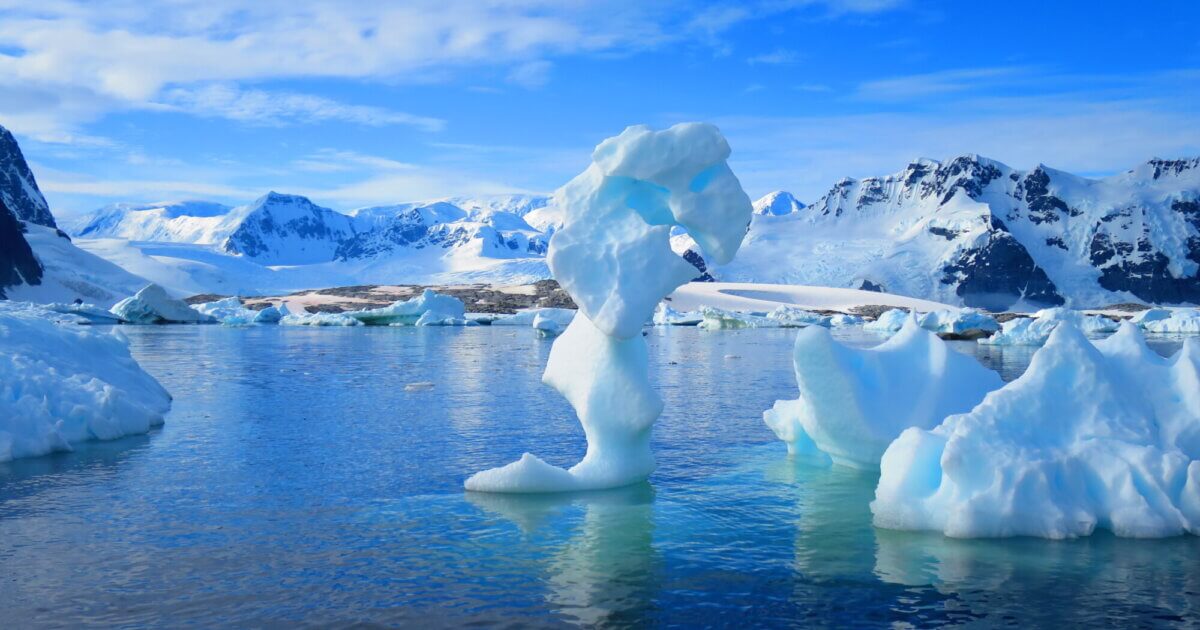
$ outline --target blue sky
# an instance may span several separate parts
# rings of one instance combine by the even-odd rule
[[[300,193],[338,209],[451,195],[553,190],[587,165],[592,146],[632,123],[660,127],[687,120],[708,120],[721,126],[733,148],[732,166],[753,198],[779,188],[811,201],[842,176],[868,176],[898,171],[912,158],[978,153],[1024,169],[1040,163],[1092,176],[1123,170],[1149,158],[1200,154],[1200,3],[1048,2],[967,3],[890,0],[765,0],[739,3],[476,0],[340,3],[304,0],[244,2],[178,0],[163,2],[43,0],[36,2],[0,0],[0,123],[17,134],[57,215],[67,217],[112,202],[201,198],[241,204],[269,190]]]

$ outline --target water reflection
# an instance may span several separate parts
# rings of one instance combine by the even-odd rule
[[[570,517],[569,512],[582,508],[582,518],[566,540],[547,541],[551,550],[545,561],[546,600],[552,610],[571,623],[585,626],[630,625],[650,616],[656,587],[660,580],[661,562],[654,548],[653,487],[644,483],[624,488],[599,492],[552,495],[501,495],[481,493],[466,493],[468,500],[478,507],[512,521],[527,535],[552,526],[551,521]]]

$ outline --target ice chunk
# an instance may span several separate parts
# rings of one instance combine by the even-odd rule
[[[54,323],[55,312],[25,303],[0,301],[0,461],[71,449],[71,444],[93,439],[107,440],[145,432],[162,423],[171,401],[169,394],[131,357],[124,337],[117,332],[101,333],[85,328]]]
[[[730,149],[715,126],[683,123],[660,133],[636,126],[600,144],[593,154],[593,165],[557,192],[556,202],[563,211],[564,224],[552,237],[547,259],[554,276],[581,309],[554,344],[542,380],[562,394],[575,409],[588,442],[585,458],[568,470],[555,467],[529,454],[509,465],[477,473],[464,483],[468,490],[498,492],[545,492],[611,488],[643,481],[655,467],[649,443],[651,427],[662,410],[662,401],[648,383],[648,349],[640,331],[662,299],[695,275],[695,267],[672,252],[669,241],[671,227],[681,224],[715,263],[728,263],[741,243],[752,211],[750,201],[725,162]]]
[[[552,237],[547,261],[554,277],[575,300],[582,312],[607,334],[622,338],[636,337],[660,299],[696,275],[695,267],[671,251],[669,239],[672,226],[683,225],[713,263],[723,264],[732,259],[752,215],[752,204],[726,163],[731,149],[715,126],[690,122],[657,133],[644,126],[629,127],[620,135],[602,142],[593,153],[593,165],[557,192],[555,205],[562,209],[564,224]]]
[[[856,315],[840,313],[829,316],[828,323],[829,326],[835,328],[855,326],[863,325],[864,321],[862,317]]]
[[[944,337],[964,339],[978,339],[1000,331],[1000,324],[992,316],[974,309],[965,308],[960,310],[943,310],[933,311],[920,316],[918,320],[921,327]]]
[[[1146,332],[1157,333],[1195,334],[1200,333],[1200,310],[1188,308],[1182,309],[1171,309],[1167,317],[1159,318],[1149,321],[1144,320],[1139,324]]]
[[[1145,329],[1146,325],[1152,322],[1168,319],[1172,316],[1172,310],[1165,308],[1150,308],[1137,313],[1129,320],[1141,328]]]
[[[560,335],[569,324],[573,317],[569,318],[556,317],[554,313],[540,312],[535,316],[531,326],[537,331],[540,336],[547,337],[554,337]]]
[[[869,331],[883,333],[896,333],[904,326],[906,321],[910,318],[909,312],[903,309],[891,309],[879,315],[877,319],[871,322],[864,324],[863,329]]]
[[[966,412],[1003,384],[998,374],[982,366],[975,359],[955,351],[934,334],[920,328],[911,317],[901,331],[886,342],[870,349],[856,349],[840,344],[824,328],[812,327],[799,331],[793,350],[794,370],[800,392],[799,400],[777,402],[774,408],[764,413],[764,421],[794,454],[812,454],[813,448],[829,456],[817,459],[860,468],[876,468],[887,446],[908,427],[933,428],[949,414]]]
[[[703,316],[698,312],[680,312],[671,307],[665,302],[660,302],[655,311],[653,316],[652,323],[657,326],[694,326],[699,324],[703,320]]]
[[[1126,322],[1115,336],[1093,344],[1069,321],[1060,323],[1022,376],[990,394],[970,412],[952,415],[934,429],[907,429],[884,453],[873,510],[875,524],[883,528],[939,531],[954,537],[1033,536],[1051,538],[1085,536],[1100,528],[1128,537],[1159,537],[1200,531],[1200,346],[1195,339],[1187,339],[1182,350],[1167,360],[1150,350],[1135,325]]]
[[[364,325],[360,320],[345,313],[331,313],[319,312],[317,313],[303,313],[287,314],[280,319],[279,324],[286,326],[360,326]]]
[[[193,309],[227,326],[243,326],[253,324],[257,315],[255,311],[245,308],[238,297],[230,297],[210,302],[192,305]]]
[[[1040,346],[1045,343],[1055,328],[1062,322],[1068,322],[1086,334],[1104,334],[1116,331],[1119,325],[1116,321],[1102,316],[1088,315],[1066,308],[1058,307],[1037,311],[1032,318],[1017,318],[1004,323],[999,332],[987,338],[982,338],[977,342],[987,345],[1017,345]]]
[[[122,300],[112,307],[111,312],[128,323],[137,324],[193,323],[213,322],[213,318],[191,308],[183,301],[170,297],[163,288],[155,284],[149,284],[133,296]]]

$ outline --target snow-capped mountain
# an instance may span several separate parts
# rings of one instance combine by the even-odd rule
[[[1063,304],[1084,307],[1129,300],[1160,303],[1199,303],[1200,295],[1200,160],[1152,160],[1128,172],[1101,179],[1088,179],[1043,166],[1022,172],[980,156],[966,155],[945,162],[918,160],[892,176],[839,180],[827,194],[810,205],[778,216],[771,212],[754,215],[745,244],[732,264],[708,270],[719,280],[793,283],[868,288],[946,302],[991,308]],[[673,246],[682,253],[693,246],[687,236],[678,236]],[[774,206],[764,198],[762,208]]]
[[[780,216],[790,214],[798,211],[804,208],[805,204],[797,200],[791,193],[784,191],[776,191],[770,193],[753,203],[754,214],[761,215]]]
[[[107,306],[139,290],[147,282],[113,264],[80,249],[59,229],[14,137],[7,129],[0,127],[0,299],[8,298],[41,302],[82,300]]]
[[[332,261],[339,247],[356,235],[353,218],[315,204],[305,197],[270,192],[227,218],[227,225],[234,226],[220,246],[225,252],[250,258],[267,265],[299,265]]]
[[[118,203],[103,207],[72,223],[63,225],[68,232],[80,238],[120,238],[129,240],[210,244],[219,242],[228,236],[224,226],[226,217],[232,209],[228,206],[208,201],[177,201],[148,204]]]

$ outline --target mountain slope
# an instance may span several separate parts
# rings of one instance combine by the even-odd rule
[[[1168,161],[1154,159],[1128,172],[1095,181],[1042,166],[1021,172],[989,159],[967,154],[944,163],[923,159],[890,176],[842,180],[812,205],[780,216],[760,214],[753,218],[746,241],[735,262],[709,271],[719,280],[773,282],[875,288],[895,293],[994,309],[1063,304],[1094,306],[1129,300],[1159,303],[1200,303],[1200,159]],[[689,249],[691,239],[676,237],[676,251]]]
[[[16,140],[9,130],[0,125],[0,200],[17,219],[53,228],[57,227],[55,220],[44,197],[38,187],[35,179],[27,164]]]
[[[0,299],[7,297],[4,289],[24,284],[35,285],[40,284],[43,270],[25,236],[26,228],[8,208],[6,203],[0,197]]]

